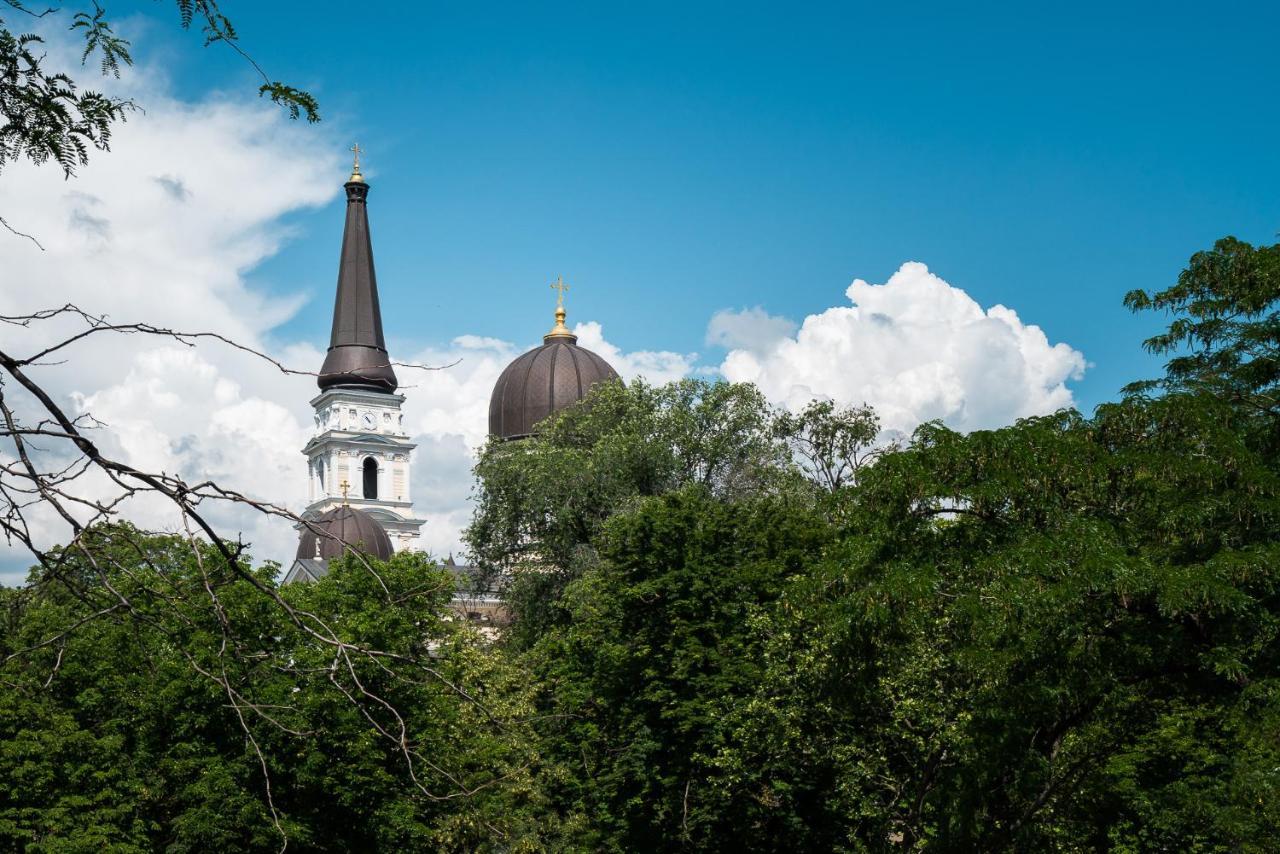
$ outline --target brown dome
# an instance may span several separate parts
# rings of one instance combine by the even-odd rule
[[[307,523],[301,535],[297,555],[298,560],[317,558],[317,540],[319,544],[318,556],[324,559],[333,559],[343,554],[345,550],[357,550],[366,555],[384,560],[389,560],[394,551],[388,535],[378,522],[366,512],[345,505],[328,511]]]
[[[577,338],[566,332],[546,335],[543,345],[525,353],[513,361],[502,373],[496,383],[492,394],[489,415],[489,433],[508,440],[530,436],[538,422],[582,399],[595,383],[618,379],[619,375],[602,357],[576,344]]]

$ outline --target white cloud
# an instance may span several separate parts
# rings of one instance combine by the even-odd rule
[[[615,368],[625,382],[641,376],[651,384],[659,385],[682,378],[690,373],[698,354],[682,354],[669,351],[637,351],[626,353],[604,339],[602,325],[594,321],[575,324],[574,332],[578,337],[578,344],[600,355]]]
[[[257,388],[249,393],[206,358],[206,353],[169,347],[138,352],[124,379],[80,399],[80,407],[107,425],[96,432],[112,454],[143,470],[177,474],[191,484],[207,480],[297,510],[306,495],[300,451],[310,432],[289,404],[295,402],[285,395],[270,400],[271,382],[256,382],[255,372],[267,373],[258,365],[245,373]],[[239,532],[256,546],[255,557],[284,559],[293,537],[286,522],[231,505],[208,505],[209,517],[229,533]],[[174,528],[174,521],[168,507],[154,502],[130,507],[127,516],[150,527]]]
[[[420,535],[418,547],[436,556],[443,557],[461,552],[460,534],[472,517],[470,499],[473,489],[474,448],[460,434],[423,434],[415,437],[418,443],[413,464],[413,498],[415,511],[427,520]]]
[[[458,436],[470,447],[478,447],[487,436],[489,396],[495,382],[506,365],[522,351],[506,341],[473,335],[464,335],[454,339],[448,347],[423,349],[405,360],[417,364],[440,367],[439,370],[424,371],[398,367],[397,373],[405,400],[405,428],[413,435],[438,437]]]
[[[177,101],[162,88],[153,69],[142,68],[106,84],[145,107],[116,129],[110,152],[95,152],[76,178],[66,182],[55,167],[10,163],[0,184],[0,211],[12,225],[38,238],[45,251],[20,238],[0,232],[0,315],[20,314],[70,303],[116,322],[145,322],[174,329],[212,331],[265,351],[268,333],[301,305],[301,297],[273,297],[247,286],[242,274],[277,251],[290,234],[281,219],[290,212],[323,204],[339,192],[340,146],[330,144],[325,133],[289,121],[271,104],[215,98],[195,103]],[[197,351],[160,337],[104,334],[89,337],[60,355],[67,363],[34,368],[31,373],[72,413],[89,410],[107,425],[94,431],[94,440],[130,464],[179,474],[190,481],[212,476],[247,493],[296,506],[305,486],[300,450],[312,380],[286,376],[261,361],[218,345],[202,344]],[[287,526],[251,513],[214,511],[215,519],[254,542],[257,558],[278,557],[294,536]],[[30,354],[84,325],[65,319],[6,330],[5,349]],[[181,521],[154,502],[131,502],[124,515],[155,527],[178,530]],[[16,548],[0,558],[0,582],[20,581],[28,558]],[[46,513],[35,514],[43,544],[64,540],[69,531]],[[82,485],[94,496],[110,495],[111,484],[92,478]],[[48,41],[51,54],[66,53],[69,41],[54,32]],[[315,348],[293,347],[284,355],[288,361]],[[319,364],[314,356],[299,364]]]
[[[732,349],[741,349],[756,353],[765,353],[780,340],[794,335],[798,327],[796,323],[788,318],[768,314],[762,307],[756,307],[740,310],[722,310],[713,315],[707,329],[706,344]]]
[[[1024,324],[1013,310],[999,305],[985,310],[964,292],[931,273],[924,264],[912,262],[902,266],[883,286],[855,280],[845,292],[851,304],[808,316],[795,334],[775,335],[782,323],[762,312],[720,313],[714,318],[707,337],[737,343],[720,367],[727,380],[755,382],[770,399],[795,409],[816,398],[875,405],[888,429],[908,432],[925,420],[940,419],[960,430],[998,427],[1021,417],[1049,412],[1074,404],[1066,381],[1080,378],[1085,368],[1084,356],[1064,343],[1050,344],[1040,327]],[[764,342],[741,338],[757,331]]]
[[[419,547],[439,557],[461,551],[460,533],[469,520],[475,452],[487,436],[489,395],[498,376],[519,351],[510,343],[491,337],[464,335],[454,339],[448,347],[424,349],[404,361],[442,368],[428,372],[404,368],[396,369],[404,396],[405,427],[417,443],[411,476],[415,513],[427,520],[419,539]]]

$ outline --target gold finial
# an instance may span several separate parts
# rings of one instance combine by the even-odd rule
[[[342,492],[344,506],[348,504],[348,491],[350,486],[347,480],[343,479],[339,485]]]
[[[564,282],[562,276],[558,276],[556,281],[550,285],[551,289],[558,291],[557,307],[555,313],[555,326],[543,338],[576,338],[570,330],[565,326],[566,311],[564,307],[564,292],[570,289]]]
[[[363,182],[363,178],[361,172],[359,159],[362,150],[357,142],[349,150],[353,152],[353,162],[352,173],[348,182]]]

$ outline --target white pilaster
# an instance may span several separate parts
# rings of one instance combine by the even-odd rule
[[[319,515],[344,503],[341,484],[345,478],[348,485],[346,503],[369,513],[385,528],[396,550],[413,549],[424,520],[417,518],[413,510],[408,475],[415,445],[403,431],[400,408],[404,400],[402,395],[356,389],[335,388],[324,391],[311,401],[316,413],[317,432],[303,450],[309,461],[310,492],[311,500],[303,515],[308,518]],[[378,464],[378,499],[365,499],[363,492],[363,461],[372,456]],[[396,490],[397,471],[403,471],[403,490]]]

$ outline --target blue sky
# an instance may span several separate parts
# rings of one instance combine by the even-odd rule
[[[0,239],[0,300],[15,311],[72,303],[118,318],[221,333],[301,368],[318,369],[328,337],[343,215],[341,187],[352,140],[363,145],[384,318],[393,357],[454,366],[439,372],[404,371],[406,430],[417,444],[410,492],[426,522],[419,546],[436,554],[458,553],[469,516],[474,453],[486,435],[489,392],[504,366],[550,326],[556,274],[570,281],[569,310],[585,344],[606,355],[625,378],[667,379],[702,371],[755,382],[771,403],[796,408],[817,397],[874,405],[892,435],[937,417],[958,430],[982,429],[1075,403],[1086,411],[1161,368],[1139,345],[1163,319],[1131,316],[1120,303],[1126,290],[1169,286],[1192,253],[1227,235],[1270,244],[1280,224],[1280,164],[1276,156],[1277,10],[1257,5],[996,8],[700,5],[626,7],[222,2],[248,49],[273,76],[314,92],[326,121],[296,126],[254,96],[258,83],[244,60],[179,29],[173,0],[113,0],[108,10],[135,44],[138,67],[115,85],[144,106],[72,182],[41,166],[10,165],[0,186],[0,204],[46,245]],[[297,511],[309,500],[302,448],[313,433],[311,377],[287,376],[210,342],[193,350],[140,336],[85,341],[68,365],[43,368],[46,387],[107,424],[98,440],[131,466],[218,482]],[[229,507],[214,522],[253,543],[257,556],[287,559],[297,545],[289,524]],[[43,20],[55,58],[73,51],[66,10]],[[135,501],[129,518],[160,530],[177,524],[159,509]],[[57,330],[25,329],[14,347],[36,353]],[[0,553],[0,582],[21,580],[27,559]],[[52,514],[39,523],[48,543],[66,539]],[[292,238],[277,247],[282,219]]]
[[[1280,63],[1273,41],[1280,11],[1262,4],[1076,4],[1064,6],[649,4],[610,8],[587,5],[253,3],[225,0],[246,48],[274,75],[319,96],[325,120],[319,132],[361,141],[373,190],[370,205],[388,336],[405,352],[466,332],[531,343],[548,323],[554,274],[569,280],[571,318],[601,320],[609,339],[625,349],[697,350],[713,365],[723,354],[703,342],[708,320],[718,309],[756,306],[797,320],[841,303],[850,279],[884,282],[903,261],[918,260],[985,306],[1002,303],[1085,354],[1092,367],[1072,387],[1085,409],[1111,397],[1123,383],[1159,370],[1137,345],[1158,321],[1130,316],[1120,303],[1126,289],[1170,284],[1190,253],[1226,234],[1271,243],[1280,222],[1280,169],[1274,96]],[[316,295],[278,334],[325,342],[342,217],[337,199],[326,208],[291,217],[298,238],[249,276],[262,289]],[[170,63],[178,91],[191,96],[255,85],[237,58],[174,31],[171,10],[143,5],[157,25],[147,28],[147,49]]]

